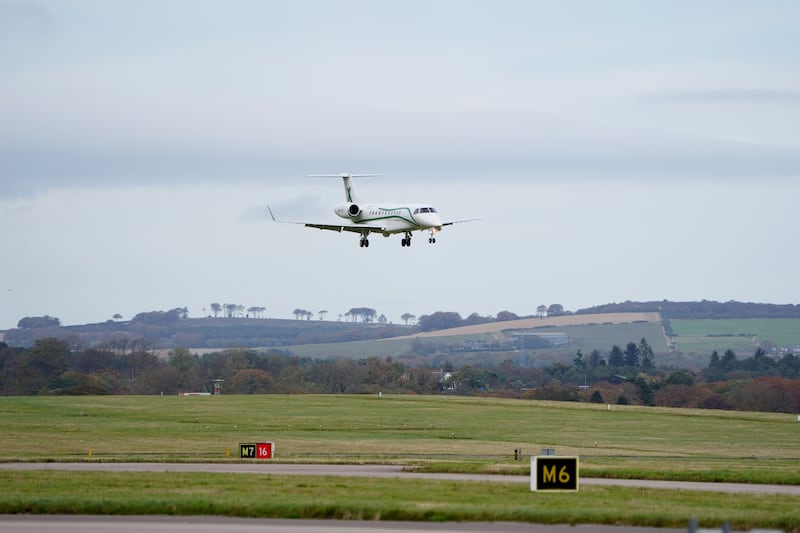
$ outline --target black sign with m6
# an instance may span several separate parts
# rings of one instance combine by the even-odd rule
[[[545,456],[531,457],[531,491],[579,491],[579,466],[578,457]]]

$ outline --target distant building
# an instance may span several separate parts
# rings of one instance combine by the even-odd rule
[[[439,371],[433,371],[433,374],[439,384],[440,390],[445,391],[453,391],[457,390],[457,386],[455,381],[451,373],[446,371],[441,370]]]

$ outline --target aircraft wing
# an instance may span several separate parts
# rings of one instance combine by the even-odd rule
[[[323,230],[328,230],[340,232],[347,231],[362,234],[366,232],[381,232],[386,231],[384,227],[360,225],[334,225],[311,223],[302,223],[307,227],[315,228]]]
[[[459,223],[461,223],[483,219],[482,214],[480,216],[476,217],[469,218],[451,221],[444,222],[443,221],[442,226],[447,226]]]
[[[328,224],[310,223],[298,221],[291,221],[278,219],[274,214],[270,206],[267,206],[268,211],[273,221],[277,222],[297,224],[308,227],[339,232],[346,231],[362,234],[366,233],[377,233],[384,232],[386,228],[381,226],[353,225],[334,225]]]

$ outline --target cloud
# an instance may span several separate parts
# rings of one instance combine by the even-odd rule
[[[43,6],[36,2],[5,2],[0,2],[0,37],[7,37],[11,35],[20,35],[41,34],[47,31],[53,23],[53,19],[50,13]]]
[[[729,89],[684,90],[661,91],[649,95],[645,98],[651,101],[658,102],[700,104],[731,103],[759,103],[800,105],[800,91],[754,88],[731,88]]]

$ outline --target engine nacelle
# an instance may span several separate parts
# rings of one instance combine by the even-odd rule
[[[336,207],[335,212],[337,215],[343,218],[354,219],[358,217],[361,213],[361,208],[357,204],[353,203],[343,203]]]

